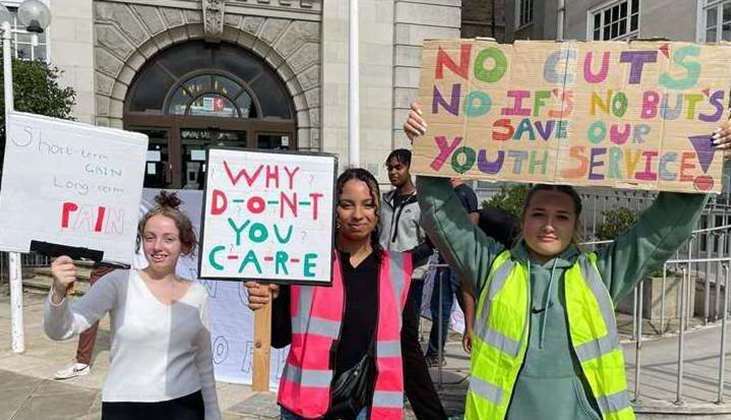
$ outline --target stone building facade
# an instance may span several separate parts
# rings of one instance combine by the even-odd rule
[[[94,124],[145,132],[152,139],[146,181],[147,186],[197,188],[202,171],[200,150],[207,144],[218,144],[331,152],[340,156],[341,167],[347,164],[348,44],[348,0],[47,0],[54,17],[48,34],[49,60],[64,71],[63,82],[77,90],[78,100],[74,112],[78,120]],[[360,0],[360,111],[361,165],[375,172],[384,182],[383,160],[391,149],[407,144],[400,127],[418,88],[421,44],[424,38],[460,37],[462,0]]]
[[[595,29],[600,29],[600,40],[638,38],[650,38],[661,37],[676,41],[705,42],[704,27],[714,25],[707,20],[707,14],[718,9],[728,8],[729,0],[565,0],[564,39],[571,40],[593,40]],[[507,25],[506,38],[508,42],[518,39],[556,39],[558,1],[516,0],[506,2],[505,14]],[[632,22],[633,14],[637,16],[635,26]],[[719,28],[724,18],[718,20]],[[605,26],[609,32],[604,36]],[[531,18],[525,18],[528,13]]]

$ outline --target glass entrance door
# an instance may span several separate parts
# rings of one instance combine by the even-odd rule
[[[292,146],[292,137],[291,133],[266,133],[258,132],[256,137],[256,149],[290,150]]]
[[[247,135],[246,131],[227,130],[221,130],[213,128],[185,128],[180,130],[181,147],[182,155],[182,188],[187,189],[202,189],[204,185],[205,174],[206,148],[210,146],[236,147],[242,148],[247,146]]]
[[[168,130],[155,128],[131,128],[130,130],[145,134],[147,135],[149,139],[145,167],[144,186],[148,188],[170,188],[172,183],[171,174],[172,165],[170,159]]]

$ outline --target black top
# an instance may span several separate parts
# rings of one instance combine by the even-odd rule
[[[461,184],[454,188],[455,192],[459,198],[468,214],[478,212],[478,200],[476,195],[473,189],[469,185],[465,184]]]
[[[355,269],[350,263],[350,254],[338,251],[341,265],[345,294],[344,314],[342,318],[340,339],[333,344],[334,355],[330,354],[331,365],[334,361],[334,376],[354,366],[363,356],[367,351],[369,345],[374,342],[375,332],[378,315],[378,264],[375,253],[371,253]],[[278,348],[283,347],[291,343],[290,292],[289,287],[282,287],[278,298],[274,301],[272,311],[272,346]]]
[[[330,358],[336,375],[354,365],[365,353],[369,344],[373,339],[378,318],[378,266],[375,254],[371,254],[354,269],[349,263],[349,255],[341,252],[340,257],[345,288],[345,308],[340,339],[333,347],[335,355],[322,355]],[[424,394],[424,386],[420,382],[430,380],[417,339],[406,337],[402,328],[401,343],[405,392],[418,419],[447,419],[439,401],[429,401]],[[273,300],[272,311],[272,347],[281,348],[291,343],[290,287],[282,285],[278,299]],[[424,262],[432,252],[427,246],[420,246],[410,251],[414,265]],[[404,309],[402,323],[406,324],[410,318],[417,319],[418,314],[414,299],[407,299],[407,305]]]
[[[508,249],[512,248],[513,243],[519,233],[520,228],[516,219],[513,215],[497,207],[485,207],[480,211],[479,222],[479,226],[487,236],[491,237],[502,244]]]
[[[410,198],[413,194],[394,194],[392,203],[394,208],[397,208],[401,206],[404,202]]]
[[[378,315],[378,262],[374,251],[355,268],[350,263],[350,254],[339,252],[345,292],[345,308],[341,330],[340,340],[336,345],[335,378],[340,373],[353,367],[366,353],[369,346],[373,345]]]

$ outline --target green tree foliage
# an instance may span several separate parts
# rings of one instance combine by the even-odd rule
[[[613,240],[620,234],[626,231],[638,221],[638,214],[627,208],[621,207],[601,212],[604,217],[604,222],[597,227],[597,237],[601,240]]]
[[[517,184],[519,185],[503,186],[501,187],[499,192],[494,195],[489,199],[482,202],[482,207],[492,207],[501,209],[511,214],[517,218],[520,218],[523,208],[524,202],[529,190],[529,186],[525,184]]]
[[[75,103],[76,93],[71,87],[62,87],[59,82],[61,71],[57,67],[49,66],[46,62],[37,60],[31,61],[13,59],[13,85],[15,110],[64,119],[74,119],[71,115],[72,107]],[[1,171],[5,144],[5,117],[4,112],[0,111],[0,169]],[[0,82],[0,110],[4,110],[4,87]],[[0,65],[0,81],[3,76],[3,69]]]

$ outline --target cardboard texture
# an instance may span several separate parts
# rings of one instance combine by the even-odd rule
[[[713,150],[711,136],[722,121],[728,119],[729,89],[731,85],[731,44],[701,45],[679,42],[583,42],[523,41],[512,44],[498,44],[492,41],[451,39],[425,41],[418,99],[428,126],[427,133],[414,142],[413,172],[420,175],[531,183],[548,183],[686,192],[721,192],[723,153]]]

